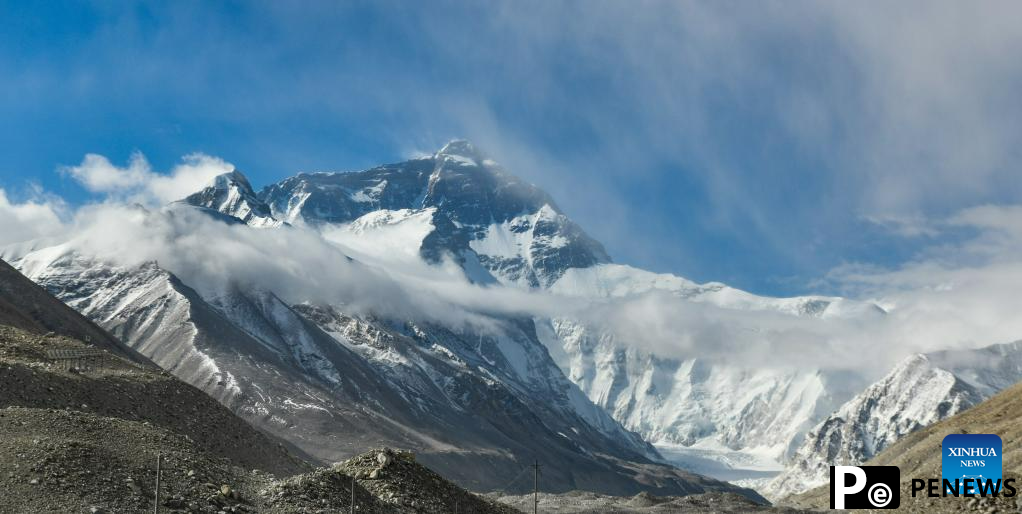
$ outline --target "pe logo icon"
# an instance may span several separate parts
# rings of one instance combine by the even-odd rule
[[[830,466],[831,477],[830,484],[830,509],[897,509],[900,504],[900,469],[896,466]]]
[[[942,441],[942,479],[953,485],[956,479],[960,482],[958,494],[981,494],[988,495],[999,492],[1002,476],[1002,441],[999,436],[991,434],[949,434]],[[954,491],[949,489],[946,493],[950,494]]]

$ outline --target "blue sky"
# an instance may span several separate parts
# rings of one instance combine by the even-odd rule
[[[1022,141],[1022,62],[1015,56],[1022,43],[1018,4],[983,3],[983,11],[960,3],[814,3],[810,2],[515,2],[193,2],[3,3],[0,13],[0,186],[15,203],[50,193],[79,204],[94,198],[57,167],[76,164],[93,152],[125,165],[134,151],[141,151],[157,170],[169,170],[184,155],[197,151],[223,158],[245,172],[258,187],[300,171],[358,169],[434,150],[450,138],[467,137],[510,169],[551,192],[565,211],[605,244],[616,261],[774,295],[845,291],[827,277],[850,267],[896,269],[961,239],[960,229],[937,228],[966,208],[1020,204]]]

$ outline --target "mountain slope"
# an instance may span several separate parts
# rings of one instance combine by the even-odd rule
[[[885,315],[876,305],[831,297],[764,298],[717,283],[699,284],[671,275],[650,273],[632,267],[612,264],[602,246],[564,215],[546,193],[516,178],[464,141],[453,141],[432,156],[357,172],[300,174],[264,188],[257,196],[278,220],[317,228],[326,238],[352,250],[352,255],[385,268],[423,259],[434,264],[447,258],[459,264],[471,282],[532,289],[543,288],[555,294],[588,300],[625,299],[663,292],[681,300],[743,311],[761,311],[823,319],[869,318]],[[729,462],[711,468],[732,479],[775,473],[801,442],[802,434],[867,384],[851,373],[822,370],[762,369],[697,359],[664,358],[649,352],[636,351],[629,339],[575,319],[536,319],[537,333],[563,372],[594,402],[630,430],[634,430],[672,454],[685,453],[695,444],[699,459],[675,459],[694,470],[702,455]],[[749,476],[740,477],[720,468],[734,465],[755,467]],[[751,380],[747,394],[737,394],[733,383]],[[246,212],[226,208],[221,213],[243,217]]]
[[[879,381],[871,385],[824,420],[811,431],[786,470],[762,490],[774,499],[804,491],[828,481],[829,466],[865,462],[910,433],[966,410],[1022,379],[1022,342],[989,346],[981,349],[944,351],[910,356]]]
[[[590,322],[562,318],[537,321],[543,329],[539,332],[559,365],[593,402],[609,411],[620,423],[654,443],[665,456],[683,467],[725,479],[762,479],[777,473],[799,445],[805,432],[867,384],[859,375],[848,371],[777,366],[750,366],[719,359],[708,359],[696,354],[686,357],[662,357],[631,340],[628,334]],[[676,298],[680,307],[689,302],[729,312],[740,311],[824,320],[871,319],[885,315],[876,305],[832,297],[813,296],[790,298],[764,298],[717,283],[698,284],[673,275],[652,273],[623,265],[602,264],[590,267],[570,269],[548,289],[563,296],[611,301],[640,300],[658,295]],[[673,340],[656,341],[659,347],[671,347]]]
[[[123,344],[104,330],[49,294],[46,290],[24,277],[5,261],[0,260],[0,324],[40,333],[52,332],[88,342],[93,346],[106,350],[118,356],[141,365],[152,365],[145,357]]]
[[[198,390],[158,370],[109,335],[0,261],[0,303],[4,315],[0,322],[0,484],[5,493],[0,498],[0,512],[80,511],[92,505],[125,513],[150,506],[153,477],[150,468],[158,451],[163,453],[167,475],[165,491],[175,490],[175,498],[204,499],[208,492],[197,479],[223,480],[238,485],[249,494],[255,494],[247,478],[252,470],[289,475],[308,469],[306,464]],[[82,351],[92,348],[105,349],[106,357],[92,357],[86,367],[70,369],[48,357],[50,350]],[[197,471],[190,480],[184,477],[189,468]],[[83,332],[89,343],[74,339]]]
[[[378,459],[379,450],[359,456],[359,462],[373,462],[377,473],[387,479],[387,494],[371,494],[367,488],[380,489],[379,481],[366,472],[356,477],[353,468],[326,468],[310,471],[309,465],[257,431],[208,396],[151,365],[141,365],[108,352],[69,367],[48,357],[50,351],[79,352],[97,348],[61,333],[62,328],[73,332],[90,323],[8,267],[0,277],[0,434],[0,512],[150,512],[157,480],[156,459],[159,454],[161,511],[290,513],[352,510],[369,514],[446,513],[463,505],[481,514],[509,514],[512,510],[462,490],[421,465],[404,466],[399,474]],[[122,345],[114,337],[101,331],[102,344]]]
[[[370,446],[396,446],[413,448],[424,462],[462,484],[478,489],[503,487],[529,461],[539,455],[550,462],[545,486],[552,490],[591,489],[631,495],[645,488],[675,494],[732,489],[760,499],[753,493],[651,462],[656,452],[593,405],[562,374],[536,336],[532,320],[494,319],[495,333],[452,330],[442,326],[347,313],[333,305],[288,304],[271,291],[240,285],[200,293],[151,261],[137,266],[116,266],[85,256],[66,246],[31,251],[16,260],[36,280],[178,376],[203,389],[249,421],[325,462],[347,458]],[[185,215],[179,207],[166,214],[180,221]]]
[[[997,434],[1003,440],[1003,477],[1018,479],[1022,474],[1022,426],[1019,422],[1022,417],[1022,384],[1016,384],[969,409],[907,435],[868,461],[865,465],[894,465],[900,467],[902,479],[901,509],[922,512],[958,512],[968,509],[981,509],[990,512],[1015,512],[1019,507],[1018,497],[977,500],[971,501],[966,498],[930,498],[923,496],[912,498],[909,488],[911,482],[905,478],[941,478],[942,439],[947,435],[955,433]],[[829,490],[824,485],[803,494],[787,498],[784,502],[797,506],[824,509],[829,505]]]

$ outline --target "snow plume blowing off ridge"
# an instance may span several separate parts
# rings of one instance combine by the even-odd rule
[[[886,307],[888,315],[865,317],[825,317],[795,316],[769,310],[730,309],[654,291],[610,298],[568,297],[554,292],[472,284],[453,261],[433,266],[412,258],[379,262],[328,237],[329,226],[320,231],[298,226],[260,229],[226,221],[200,209],[168,202],[194,192],[218,174],[233,170],[233,165],[213,157],[192,154],[167,175],[153,171],[141,155],[134,156],[127,168],[118,168],[99,156],[88,156],[81,165],[64,170],[92,191],[106,195],[103,201],[71,210],[56,198],[40,196],[22,203],[11,202],[0,189],[0,211],[7,221],[0,230],[0,244],[8,245],[5,257],[32,243],[12,244],[42,236],[65,242],[64,248],[126,267],[154,261],[205,295],[239,285],[272,291],[289,303],[325,303],[393,319],[409,319],[480,328],[494,322],[494,315],[574,319],[604,329],[641,349],[665,358],[701,358],[751,366],[853,369],[876,377],[907,354],[953,347],[974,347],[1020,337],[1022,321],[1012,307],[1017,290],[1022,289],[1022,229],[1020,207],[987,207],[964,211],[943,226],[972,230],[975,236],[952,248],[936,248],[921,255],[919,260],[896,270],[845,268],[827,277]]]

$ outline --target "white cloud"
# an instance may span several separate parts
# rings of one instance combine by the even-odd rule
[[[131,155],[128,167],[123,168],[115,166],[105,156],[94,154],[87,154],[80,165],[61,168],[67,173],[89,190],[93,192],[106,193],[117,193],[125,191],[134,191],[145,185],[147,181],[151,179],[153,173],[149,164],[141,153],[136,152]]]
[[[22,203],[15,203],[10,200],[5,190],[0,187],[0,221],[0,245],[4,245],[19,242],[55,235],[63,231],[62,215],[67,209],[63,202],[55,198],[46,197],[37,191],[35,195],[37,198],[28,200]]]
[[[71,176],[90,191],[105,194],[113,198],[150,205],[158,205],[182,199],[189,194],[202,188],[216,176],[234,170],[234,166],[221,159],[199,153],[195,153],[185,156],[181,163],[165,174],[155,172],[142,153],[134,152],[126,167],[119,167],[113,164],[105,156],[94,154],[87,154],[80,165],[62,167],[61,170]]]
[[[560,297],[549,293],[470,284],[452,263],[431,267],[391,246],[380,257],[378,244],[349,251],[355,232],[338,239],[336,231],[321,233],[300,226],[261,231],[242,225],[228,225],[184,206],[150,209],[126,206],[133,197],[178,199],[199,188],[210,176],[231,169],[222,159],[194,154],[166,175],[154,173],[139,155],[125,168],[117,168],[99,156],[88,158],[72,173],[95,190],[110,193],[109,201],[83,207],[73,214],[71,247],[103,260],[129,266],[152,260],[211,297],[238,285],[273,291],[289,302],[331,303],[350,311],[369,312],[397,319],[419,319],[460,327],[468,324],[481,329],[493,325],[495,316],[568,317],[607,330],[628,344],[667,358],[698,357],[754,366],[851,368],[866,373],[879,373],[908,353],[1002,342],[1022,338],[1022,319],[1017,316],[1017,294],[1022,288],[1022,205],[986,205],[965,209],[942,220],[897,219],[889,223],[894,229],[927,245],[913,262],[892,270],[854,263],[833,271],[827,279],[857,298],[872,298],[889,310],[888,316],[821,320],[765,311],[738,310],[697,303],[656,292],[630,297],[598,300]],[[3,232],[0,241],[6,243],[60,232],[60,203],[51,199],[12,204],[0,190],[0,213],[18,221]],[[416,231],[387,242],[417,247],[422,234]],[[952,244],[944,232],[969,232]],[[345,254],[358,256],[362,262],[345,259]]]
[[[1022,339],[1022,317],[1018,316],[1019,293],[1022,289],[1022,205],[985,205],[965,209],[934,224],[943,232],[967,230],[953,239],[942,238],[923,248],[912,261],[890,270],[871,265],[849,264],[833,270],[828,278],[850,294],[873,297],[890,309],[887,331],[882,333],[885,344],[901,352],[979,346]]]

